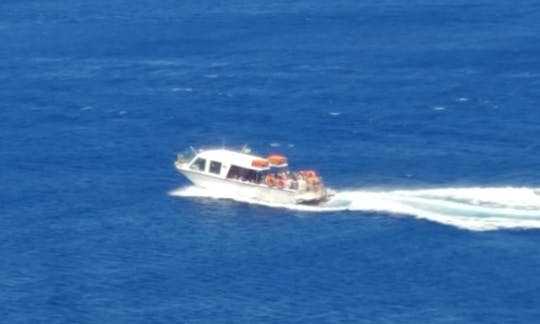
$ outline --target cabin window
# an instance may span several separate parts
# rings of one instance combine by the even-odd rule
[[[221,172],[222,163],[221,162],[211,161],[210,164],[209,172],[215,174],[220,174]]]
[[[203,171],[205,171],[206,165],[206,159],[201,158],[197,158],[191,165],[190,168],[194,170]]]
[[[258,180],[258,176],[257,178],[258,173],[254,170],[244,168],[233,165],[231,165],[230,169],[227,175],[227,178],[232,179],[243,181],[256,183]]]

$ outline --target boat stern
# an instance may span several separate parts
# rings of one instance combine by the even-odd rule
[[[331,195],[329,191],[325,188],[321,188],[320,190],[314,191],[309,191],[299,192],[296,197],[296,200],[297,204],[318,204],[327,201]]]

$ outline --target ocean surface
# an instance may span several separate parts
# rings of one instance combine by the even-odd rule
[[[226,1],[164,1],[1,0],[0,5],[0,318],[2,323],[539,323],[540,317],[540,5],[537,0],[287,1],[234,0]],[[318,170],[337,195],[324,207],[262,204],[191,186],[172,166],[178,152],[190,146],[239,148],[246,144],[261,155],[278,152],[287,155],[292,168]]]

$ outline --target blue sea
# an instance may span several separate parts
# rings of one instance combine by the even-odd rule
[[[234,0],[164,1],[1,0],[0,9],[0,323],[540,323],[540,4],[537,0],[287,1]],[[287,156],[292,169],[316,169],[337,195],[325,206],[296,206],[261,204],[194,187],[173,168],[177,153],[190,146],[240,148],[246,144],[257,154],[281,153]]]

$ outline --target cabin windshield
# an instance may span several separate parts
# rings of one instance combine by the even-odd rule
[[[198,158],[190,165],[190,169],[191,169],[203,172],[206,170],[206,159],[202,158]]]

